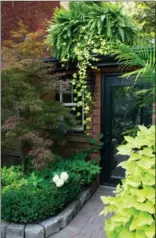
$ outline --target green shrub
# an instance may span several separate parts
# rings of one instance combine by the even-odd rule
[[[21,178],[22,178],[22,171],[20,166],[12,166],[8,168],[7,167],[3,167],[1,170],[1,180],[2,186],[6,186],[9,185],[18,180]]]
[[[78,195],[83,187],[89,185],[95,179],[97,174],[99,173],[100,169],[95,161],[85,161],[86,157],[86,153],[79,153],[74,157],[67,160],[58,161],[56,165],[52,165],[48,168],[38,171],[38,170],[31,172],[27,175],[23,175],[20,167],[16,168],[17,167],[3,168],[2,171],[2,179],[3,183],[2,198],[2,219],[5,221],[19,223],[24,223],[37,222],[45,219],[51,216],[58,214],[66,205],[68,203],[76,199]],[[67,172],[69,177],[64,184],[57,188],[60,184],[53,182],[54,176],[56,175],[60,176],[63,172]]]
[[[87,151],[84,150],[84,151],[77,153],[69,158],[72,160],[85,160],[83,161],[87,160],[88,156],[89,155]]]
[[[3,187],[3,192],[5,192],[11,189],[19,189],[23,186],[28,184],[28,179],[25,177],[21,178],[20,179],[15,181],[12,183],[8,185]]]
[[[80,191],[79,176],[77,181],[75,178],[75,174],[70,173],[69,176],[68,182],[63,185],[63,186],[59,188],[53,183],[45,182],[43,186],[39,186],[43,181],[39,180],[32,175],[32,179],[28,178],[28,183],[21,186],[20,187],[14,184],[14,186],[10,186],[8,189],[4,189],[2,193],[2,220],[19,223],[27,223],[40,221],[45,219],[51,216],[55,215],[64,208],[66,204],[76,198]],[[38,180],[38,185],[33,182]]]
[[[97,149],[98,146],[98,149],[101,145],[100,141],[98,145],[97,144],[97,139],[93,144],[83,151],[76,154],[72,156],[68,159],[63,158],[61,159],[63,160],[59,159],[59,162],[49,168],[39,171],[37,171],[34,173],[44,178],[45,179],[50,181],[51,179],[52,174],[55,175],[55,173],[60,173],[64,171],[66,171],[70,173],[75,173],[75,177],[80,176],[80,183],[82,187],[89,185],[96,177],[98,173],[99,175],[100,169],[100,168],[97,163],[97,162],[92,160],[88,161],[86,161],[88,158],[90,151],[92,151],[93,147]],[[96,146],[95,144],[96,142]]]
[[[79,176],[80,174],[80,182],[81,186],[86,186],[90,184],[96,177],[98,173],[99,175],[100,169],[100,168],[96,161],[87,161],[81,160],[75,159],[77,160],[67,160],[59,162],[56,166],[56,170],[64,171],[64,170],[70,173],[74,173],[76,178],[78,174]]]
[[[106,215],[109,213],[114,213],[111,217],[105,221],[105,230],[108,238],[154,238],[155,236],[155,169],[155,127],[151,126],[149,129],[143,126],[139,126],[139,130],[135,139],[129,136],[125,136],[126,144],[118,147],[119,152],[118,153],[122,155],[128,155],[130,156],[128,160],[121,163],[121,167],[126,168],[126,176],[122,181],[122,185],[118,185],[115,192],[117,196],[113,197],[102,197],[103,203],[109,205],[100,213]]]

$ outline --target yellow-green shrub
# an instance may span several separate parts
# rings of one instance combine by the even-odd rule
[[[149,129],[143,126],[139,126],[139,130],[135,138],[128,136],[124,137],[127,143],[118,147],[119,154],[124,155],[128,155],[130,156],[128,160],[121,163],[121,167],[126,170],[126,176],[122,181],[122,185],[117,185],[115,193],[117,194],[113,197],[102,197],[103,204],[108,204],[106,208],[100,213],[106,215],[111,212],[111,217],[105,219],[105,230],[108,238],[155,238],[155,127],[151,126]]]

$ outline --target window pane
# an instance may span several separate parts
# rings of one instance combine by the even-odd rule
[[[72,101],[72,94],[63,94],[62,97],[62,102],[65,103],[71,103]]]
[[[58,93],[56,93],[56,101],[60,101],[60,94]]]

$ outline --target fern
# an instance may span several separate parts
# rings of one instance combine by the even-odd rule
[[[121,65],[122,68],[131,69],[131,72],[125,73],[121,76],[124,78],[128,79],[133,77],[135,82],[144,82],[149,83],[149,84],[151,88],[148,90],[143,90],[142,93],[148,95],[148,97],[146,97],[146,101],[151,102],[149,103],[153,102],[155,93],[155,45],[151,43],[145,43],[138,47],[131,47],[124,44],[117,45],[119,46],[110,53],[115,56],[118,61]]]
[[[137,31],[136,27],[131,18],[124,14],[123,9],[118,3],[114,4],[106,2],[105,3],[83,2],[70,2],[69,9],[60,8],[56,10],[51,24],[48,29],[47,43],[53,48],[53,52],[56,57],[63,59],[67,57],[72,59],[75,58],[74,52],[74,48],[77,42],[80,38],[79,36],[83,27],[87,28],[86,29],[86,33],[93,37],[97,34],[103,36],[104,39],[113,41],[118,40],[125,43],[132,44]],[[83,43],[84,39],[81,39]]]

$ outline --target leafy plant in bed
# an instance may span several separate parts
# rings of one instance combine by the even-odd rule
[[[41,221],[46,219],[57,214],[64,209],[67,204],[77,198],[78,195],[83,188],[88,185],[91,184],[100,170],[99,166],[93,162],[89,161],[88,162],[68,159],[68,160],[56,163],[55,167],[51,168],[51,177],[50,174],[50,169],[46,169],[39,171],[33,171],[27,175],[23,175],[20,167],[2,168],[2,183],[3,187],[2,194],[2,220],[10,222],[19,223],[23,224]]]
[[[105,218],[105,228],[106,234],[108,238],[116,237],[121,238],[125,237],[128,238],[155,238],[155,127],[146,128],[145,126],[139,126],[139,130],[134,138],[129,136],[125,136],[126,144],[122,145],[118,147],[119,154],[124,155],[128,155],[130,156],[128,160],[123,162],[120,164],[122,168],[126,169],[126,176],[122,181],[122,185],[117,185],[115,193],[116,195],[113,197],[102,197],[104,204],[107,204],[107,207],[100,213],[106,215],[110,212],[110,217]]]

